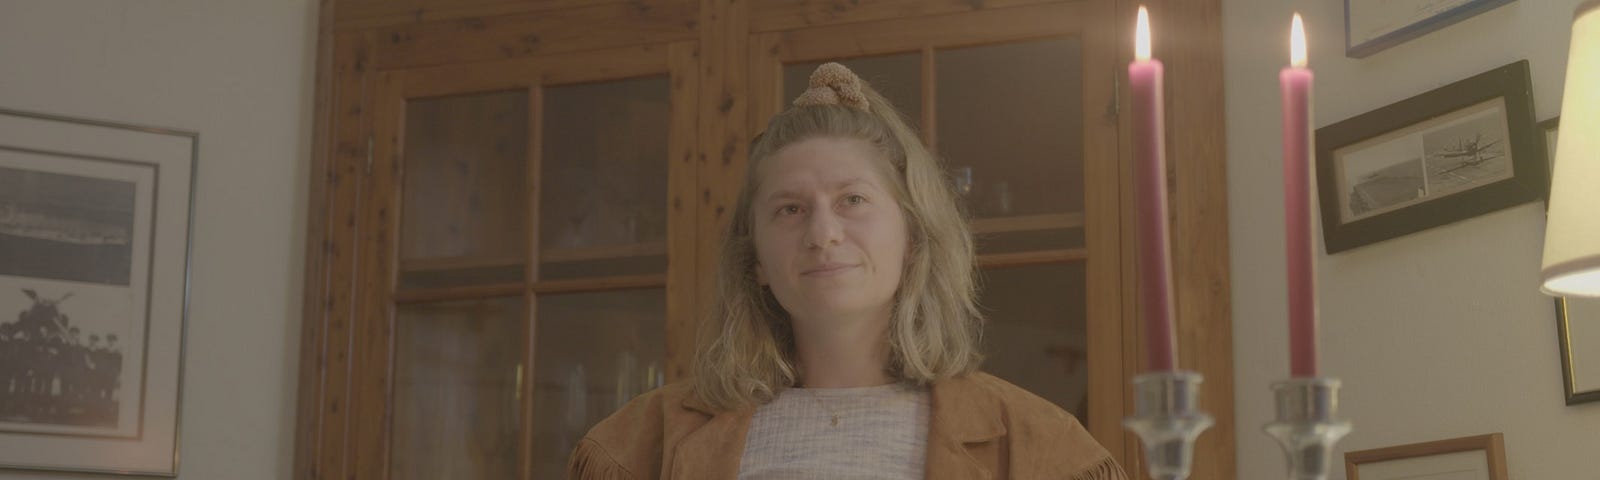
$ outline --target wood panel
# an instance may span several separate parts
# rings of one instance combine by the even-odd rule
[[[517,0],[513,1],[497,0],[375,0],[350,2],[348,6],[342,3],[334,27],[336,31],[364,30],[382,27],[423,23],[477,17],[486,17],[529,13],[615,3],[646,3],[650,0]]]
[[[748,3],[737,0],[700,0],[699,76],[700,80],[697,167],[699,182],[696,205],[699,210],[696,222],[696,269],[704,280],[697,284],[697,317],[702,317],[714,301],[716,286],[715,275],[721,238],[743,179],[749,139],[747,124],[747,71],[745,65],[748,29]]]
[[[921,66],[920,70],[921,84],[920,99],[922,107],[918,125],[914,126],[920,133],[925,147],[931,152],[938,153],[937,133],[938,129],[937,125],[938,98],[937,93],[938,78],[935,49],[931,46],[924,46],[920,53]],[[972,233],[984,233],[978,228]]]
[[[311,199],[308,235],[319,235],[307,249],[305,308],[302,329],[299,417],[297,423],[296,475],[301,478],[337,478],[349,471],[346,455],[352,398],[349,383],[353,375],[351,340],[355,315],[358,254],[361,250],[358,221],[371,118],[370,112],[371,56],[376,41],[369,33],[339,34],[330,38],[331,57],[321,66],[329,69],[318,82],[318,115],[326,119],[326,146],[313,149],[312,185],[323,192]]]
[[[527,134],[528,146],[526,153],[528,165],[525,174],[526,227],[529,234],[525,253],[527,261],[524,265],[524,282],[533,282],[539,278],[540,263],[537,259],[542,248],[539,232],[541,221],[541,199],[540,180],[543,170],[544,88],[534,82],[530,82]],[[536,442],[534,373],[536,367],[538,331],[538,297],[532,290],[518,285],[525,307],[525,317],[522,341],[522,367],[518,372],[521,420],[519,435],[519,455],[518,474],[521,480],[532,480],[536,464],[534,452]]]
[[[1161,7],[1165,17],[1175,20],[1168,37],[1184,41],[1167,42],[1168,77],[1190,80],[1169,83],[1168,109],[1169,121],[1169,156],[1176,188],[1171,197],[1173,245],[1184,246],[1173,251],[1175,311],[1183,313],[1175,326],[1181,349],[1177,361],[1205,375],[1201,404],[1217,422],[1200,440],[1191,479],[1235,479],[1232,346],[1229,264],[1226,147],[1221,15],[1221,0],[1165,0],[1152,5]]]
[[[646,4],[614,4],[494,17],[453,20],[377,29],[381,44],[377,61],[380,68],[390,69],[490,61],[563,52],[572,52],[662,43],[696,39],[696,8],[692,0],[665,0]]]
[[[305,257],[298,378],[293,476],[300,478],[314,476],[317,471],[316,455],[319,450],[322,412],[327,386],[322,383],[327,367],[325,358],[328,322],[339,316],[332,308],[333,291],[341,285],[329,281],[330,264],[342,264],[339,247],[332,239],[332,233],[340,230],[328,222],[337,217],[330,209],[338,208],[339,203],[332,198],[354,199],[354,192],[335,188],[329,183],[336,177],[334,127],[336,119],[343,120],[334,101],[338,96],[338,69],[334,68],[342,60],[348,62],[348,58],[335,59],[336,44],[347,47],[356,42],[337,42],[333,33],[333,2],[320,3],[315,62],[313,127],[309,185],[309,204],[326,206],[308,211],[307,230],[304,247]]]
[[[1125,449],[1127,433],[1120,425],[1130,411],[1125,400],[1130,378],[1126,353],[1139,343],[1125,337],[1127,322],[1132,318],[1118,294],[1124,290],[1122,263],[1124,239],[1120,214],[1125,185],[1118,153],[1118,117],[1115,108],[1116,96],[1117,48],[1116,27],[1104,20],[1115,16],[1115,4],[1109,0],[1086,3],[1084,15],[1097,20],[1084,23],[1082,36],[1083,93],[1084,214],[1071,219],[1081,222],[1085,228],[1085,247],[1089,252],[1085,273],[1089,281],[1086,286],[1087,342],[1089,369],[1089,416],[1086,420],[1090,432],[1126,466],[1137,451]]]
[[[918,51],[928,46],[964,46],[1058,36],[1082,32],[1087,8],[1084,2],[1047,4],[1003,9],[987,9],[965,14],[884,20],[865,24],[838,25],[783,32],[778,45],[780,60],[785,63],[794,63],[844,57],[865,56]]]
[[[402,77],[402,94],[409,98],[415,98],[527,88],[530,82],[552,85],[593,82],[659,74],[667,70],[667,47],[662,45],[640,45],[586,52],[562,53],[510,60],[459,65],[448,65],[402,70],[395,73]]]
[[[349,473],[359,478],[388,478],[389,460],[389,427],[393,412],[393,389],[394,367],[391,353],[394,347],[394,305],[391,301],[395,282],[395,267],[399,262],[399,226],[400,198],[398,194],[405,122],[405,106],[399,95],[394,76],[379,72],[374,89],[372,152],[367,164],[360,220],[360,253],[356,289],[358,296],[352,330],[352,350],[351,405],[360,408],[349,426],[350,442],[343,451],[351,463]]]
[[[336,1],[337,7],[334,12],[335,27],[343,31],[353,31],[344,24],[356,19],[383,17],[407,17],[419,10],[420,0],[342,0]]]
[[[838,25],[889,19],[967,12],[989,9],[1059,2],[1062,0],[881,0],[865,2],[854,1],[778,0],[753,0],[750,9],[750,28],[752,32],[763,32],[793,30],[811,27]]]
[[[696,219],[700,211],[693,202],[699,183],[696,156],[699,152],[697,119],[700,113],[699,45],[694,42],[679,42],[669,46],[667,57],[670,71],[670,116],[668,170],[667,252],[668,256],[666,288],[666,380],[670,382],[686,377],[691,368],[699,315],[696,299],[700,277],[695,260],[698,230]]]
[[[783,65],[779,58],[778,43],[782,37],[777,33],[758,33],[750,36],[749,61],[747,69],[749,73],[749,87],[748,91],[749,103],[748,131],[753,135],[764,131],[769,120],[786,108],[790,99],[784,99],[783,74]]]

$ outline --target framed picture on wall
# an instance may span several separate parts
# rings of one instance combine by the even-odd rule
[[[1330,254],[1397,237],[1543,198],[1548,188],[1548,167],[1543,140],[1535,135],[1528,65],[1525,59],[1316,130],[1316,173],[1325,247]]]
[[[1600,298],[1559,297],[1555,300],[1557,315],[1559,342],[1563,376],[1565,403],[1569,405],[1600,401]]]
[[[1510,0],[1345,0],[1347,56],[1353,58],[1363,58],[1372,54],[1514,1]]]
[[[1600,353],[1600,320],[1600,298],[1558,297],[1555,301],[1559,347],[1562,369],[1564,399],[1567,405],[1600,401]],[[1546,143],[1547,157],[1553,169],[1556,143],[1558,139],[1559,117],[1540,121],[1538,130]]]
[[[178,421],[184,325],[186,316],[192,198],[198,136],[194,133],[0,109],[0,467],[88,472],[176,476]]]
[[[1558,138],[1559,124],[1560,117],[1558,116],[1539,122],[1538,129],[1546,146],[1547,160],[1547,164],[1551,166],[1551,170],[1553,173],[1553,168],[1557,142]]]
[[[1508,480],[1508,471],[1501,433],[1474,436],[1349,452],[1345,454],[1347,480]]]

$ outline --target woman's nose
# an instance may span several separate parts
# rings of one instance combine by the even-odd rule
[[[836,214],[829,209],[817,209],[815,214],[809,215],[805,241],[809,248],[821,248],[836,245],[842,242],[842,226]]]

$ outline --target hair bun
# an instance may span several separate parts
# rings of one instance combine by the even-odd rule
[[[829,62],[818,67],[811,75],[809,81],[809,88],[794,100],[793,106],[834,105],[842,105],[870,112],[868,99],[863,93],[863,81],[845,66],[836,62]]]

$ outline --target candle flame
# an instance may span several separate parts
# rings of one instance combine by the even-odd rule
[[[1306,42],[1303,24],[1301,17],[1297,12],[1293,16],[1291,30],[1291,65],[1294,67],[1305,67],[1307,62],[1307,53]]]
[[[1142,4],[1138,10],[1136,29],[1136,35],[1135,56],[1136,60],[1143,61],[1151,59],[1151,46],[1149,20],[1147,10]]]

